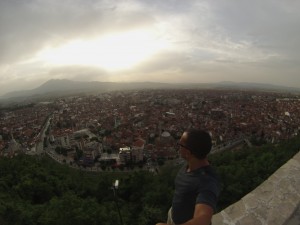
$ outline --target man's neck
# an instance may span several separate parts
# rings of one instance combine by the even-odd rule
[[[208,158],[202,159],[193,158],[191,159],[187,162],[188,166],[187,171],[188,172],[195,170],[199,168],[204,167],[209,165],[209,163],[207,159]]]

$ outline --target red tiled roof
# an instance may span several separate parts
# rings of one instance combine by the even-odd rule
[[[133,146],[138,147],[142,147],[145,143],[145,141],[141,139],[139,139],[133,143]]]

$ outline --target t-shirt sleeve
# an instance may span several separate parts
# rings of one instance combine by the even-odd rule
[[[196,204],[205,204],[211,206],[213,208],[214,212],[216,212],[217,200],[217,196],[214,192],[210,191],[204,191],[200,193],[199,193],[196,200]]]

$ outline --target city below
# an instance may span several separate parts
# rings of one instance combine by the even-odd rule
[[[300,128],[300,96],[296,94],[272,92],[229,90],[173,89],[175,90],[138,90],[116,91],[97,94],[86,94],[55,98],[48,102],[28,103],[1,109],[0,114],[0,157],[12,157],[19,154],[28,154],[32,155],[47,154],[58,162],[67,164],[75,168],[86,168],[97,171],[139,167],[155,171],[158,165],[163,164],[165,160],[174,159],[179,162],[177,142],[184,130],[194,127],[209,130],[213,140],[213,153],[241,144],[247,145],[279,142],[298,135]]]

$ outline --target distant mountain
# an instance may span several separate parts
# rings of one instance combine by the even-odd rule
[[[239,89],[243,89],[250,90],[248,89],[256,90],[275,91],[283,91],[296,92],[300,92],[300,88],[283,86],[269,84],[259,83],[241,82],[223,81],[221,82],[215,83],[215,88],[226,88]]]
[[[35,89],[29,90],[10,92],[1,97],[4,98],[14,98],[12,99],[18,98],[19,99],[31,97],[54,96],[68,94],[75,94],[89,92],[103,92],[119,90],[149,89],[169,89],[174,88],[174,89],[201,88],[230,89],[265,90],[270,91],[295,91],[300,92],[300,88],[295,88],[287,87],[256,83],[238,83],[227,81],[220,82],[216,83],[183,83],[179,84],[171,83],[143,82],[133,82],[129,83],[121,82],[100,82],[96,81],[90,82],[84,82],[74,81],[63,79],[52,79],[43,84]]]
[[[164,83],[144,82],[125,83],[115,82],[97,82],[99,81],[87,82],[73,81],[65,79],[52,79],[36,88],[31,90],[27,90],[10,92],[2,96],[4,98],[14,98],[34,96],[48,95],[55,94],[53,95],[62,94],[66,94],[88,92],[95,92],[93,91],[101,92],[119,90],[145,89],[158,88],[167,88],[171,86],[171,84]]]

